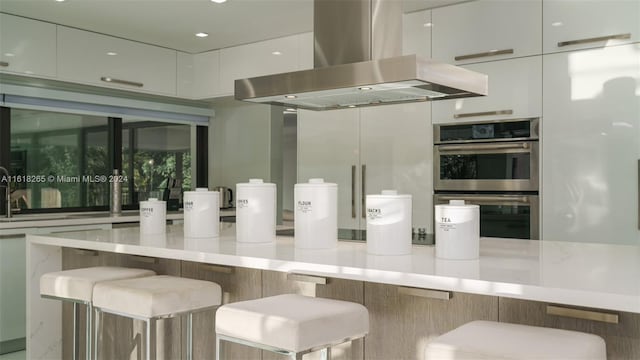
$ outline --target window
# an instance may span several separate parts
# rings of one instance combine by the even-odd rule
[[[10,151],[12,183],[12,202],[14,208],[27,209],[72,208],[90,208],[108,206],[109,196],[109,184],[96,176],[109,174],[108,152],[107,117],[102,117],[33,110],[11,109],[11,138]]]
[[[178,205],[181,201],[181,192],[190,190],[192,185],[191,172],[191,125],[186,125],[144,121],[123,121],[123,141],[122,162],[123,175],[129,179],[128,186],[123,186],[123,205],[136,204],[140,201],[153,197],[164,199],[170,202],[169,206],[177,210]]]

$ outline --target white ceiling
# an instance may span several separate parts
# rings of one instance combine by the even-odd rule
[[[50,0],[0,0],[0,12],[17,15],[165,47],[191,53],[195,53],[310,31],[313,29],[313,0],[229,0],[225,3],[219,4],[206,0],[68,0],[61,2]],[[456,3],[465,0],[391,0],[402,1],[405,11],[409,12]],[[198,32],[205,32],[210,35],[206,38],[198,38],[194,34]]]

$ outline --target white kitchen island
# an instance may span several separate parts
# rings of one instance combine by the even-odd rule
[[[411,256],[375,256],[366,254],[366,243],[341,241],[334,250],[305,250],[295,249],[293,237],[278,237],[274,244],[243,244],[235,242],[235,229],[232,224],[222,223],[220,237],[208,239],[184,239],[182,225],[169,225],[165,236],[141,236],[137,227],[106,230],[96,230],[27,236],[27,339],[27,359],[61,359],[61,311],[59,302],[40,299],[38,282],[41,274],[62,269],[61,248],[74,248],[179,260],[220,265],[335,278],[419,288],[528,300],[640,314],[640,247],[634,246],[485,238],[481,239],[481,255],[477,261],[435,259],[433,246],[414,245]]]

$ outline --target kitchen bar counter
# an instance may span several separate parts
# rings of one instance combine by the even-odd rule
[[[307,250],[295,249],[293,237],[279,237],[273,244],[240,244],[235,241],[235,229],[233,224],[221,223],[221,237],[209,239],[184,239],[182,225],[168,225],[166,236],[141,236],[137,227],[106,230],[81,231],[46,235],[28,235],[28,271],[32,275],[28,280],[28,322],[31,346],[52,348],[52,344],[37,333],[44,333],[43,324],[56,323],[55,302],[44,302],[39,299],[37,282],[41,273],[60,269],[59,248],[68,247],[257,269],[279,271],[413,287],[505,297],[636,313],[640,313],[640,247],[634,246],[486,238],[481,239],[481,255],[477,261],[435,259],[433,246],[414,246],[410,256],[375,256],[366,254],[366,243],[341,241],[335,250]],[[29,357],[35,359],[48,350],[41,348]],[[43,311],[42,306],[49,308]]]

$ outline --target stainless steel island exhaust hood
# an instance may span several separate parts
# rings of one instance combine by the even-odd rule
[[[402,34],[402,2],[395,0],[314,0],[314,69],[235,80],[235,99],[240,100],[315,110],[324,110],[431,100],[436,100],[487,95],[487,76],[456,66],[440,63],[413,55],[401,56]]]

